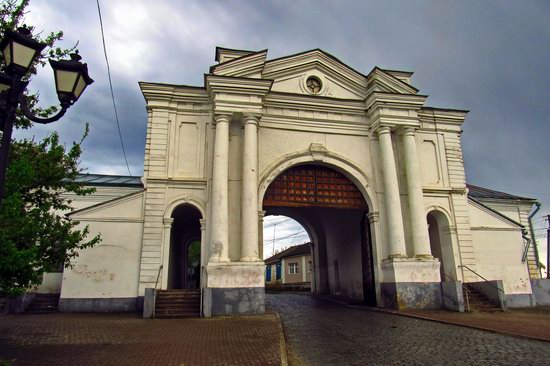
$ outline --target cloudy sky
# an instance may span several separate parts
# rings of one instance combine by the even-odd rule
[[[467,177],[470,183],[525,196],[538,198],[543,204],[542,214],[550,214],[550,71],[550,2],[546,0],[534,1],[364,1],[300,1],[234,1],[102,0],[101,4],[109,58],[122,131],[132,174],[142,175],[146,122],[145,104],[138,87],[138,80],[203,86],[203,75],[214,62],[215,46],[254,50],[269,49],[269,59],[316,48],[324,49],[359,71],[367,73],[374,67],[414,71],[413,85],[429,97],[426,105],[470,110],[464,126],[463,146]],[[86,120],[91,126],[91,135],[86,141],[82,165],[90,172],[127,174],[117,133],[102,47],[96,0],[31,0],[27,22],[44,31],[62,30],[66,33],[63,45],[68,47],[79,41],[79,49],[95,82],[62,121],[46,127],[37,126],[30,131],[16,133],[18,137],[33,135],[41,137],[51,129],[57,129],[66,142],[79,138]],[[40,90],[44,103],[55,103],[52,71],[44,68],[30,86],[35,90]],[[539,214],[536,223],[538,236],[544,239],[544,221]]]

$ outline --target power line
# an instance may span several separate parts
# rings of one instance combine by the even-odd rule
[[[264,229],[279,225],[279,224],[292,220],[291,218],[286,218],[288,219],[284,219],[284,220],[273,223],[269,223],[268,225],[264,226]]]
[[[302,235],[297,235],[297,233],[293,233],[293,234],[283,237],[279,238],[274,239],[276,240],[268,239],[263,240],[268,242],[266,245],[264,242],[264,246],[266,246],[279,241],[288,239],[296,235],[298,236],[296,237],[308,237],[309,239],[309,235],[306,233],[300,234]]]
[[[122,137],[118,114],[115,100],[109,63],[107,53],[102,18],[99,0],[96,0],[98,10],[100,25],[104,54],[107,67],[108,78],[109,82],[114,111],[118,132],[123,153],[125,162],[130,176],[132,176],[129,165]]]

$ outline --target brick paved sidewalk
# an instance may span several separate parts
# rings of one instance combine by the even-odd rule
[[[12,315],[0,317],[0,365],[138,365],[281,365],[282,333],[278,316],[273,313],[255,316],[221,317],[206,319],[142,319],[136,314],[66,314],[59,313],[40,315]]]
[[[550,341],[550,307],[535,307],[537,308],[511,309],[505,312],[485,312],[461,313],[442,310],[424,311],[406,311],[394,312],[397,314],[411,316],[418,318],[438,321],[450,324],[455,324],[512,335],[541,340]]]

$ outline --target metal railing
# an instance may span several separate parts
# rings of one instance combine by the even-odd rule
[[[469,295],[471,292],[472,291],[468,289],[462,281],[461,283],[461,287],[466,296],[465,297],[465,308],[467,312],[470,312]],[[456,282],[460,282],[446,273],[444,273],[445,277],[449,278],[451,281]]]
[[[504,290],[495,285],[475,271],[465,265],[460,265],[457,267],[465,268],[476,275],[477,276],[481,278],[491,286],[493,287],[504,294]]]
[[[158,284],[160,276],[161,273],[163,269],[163,265],[161,264],[158,271],[154,289],[153,294],[153,308],[152,317],[155,318],[156,305],[157,289]]]

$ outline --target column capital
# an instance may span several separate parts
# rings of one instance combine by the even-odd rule
[[[200,227],[201,231],[206,230],[206,219],[199,219],[200,225]]]
[[[367,213],[367,218],[369,222],[370,223],[374,223],[379,221],[379,219],[380,215],[378,211],[374,212],[371,212]]]
[[[224,122],[229,123],[231,119],[232,115],[230,114],[215,114],[214,119],[214,125],[215,125],[221,122],[223,123]]]
[[[244,114],[243,112],[242,125],[243,126],[244,126],[248,124],[252,124],[257,126],[259,123],[259,121],[263,114],[251,112],[245,112]]]
[[[163,224],[165,228],[167,228],[171,227],[174,221],[174,218],[170,217],[166,217],[164,218],[163,219]]]
[[[378,136],[385,134],[390,134],[391,132],[391,128],[388,126],[378,126],[375,131]]]
[[[398,133],[403,136],[412,136],[414,137],[418,128],[410,126],[406,126],[399,128]]]

